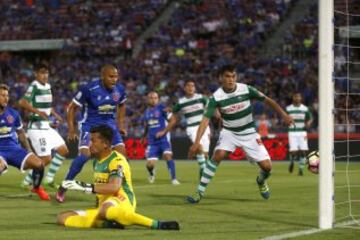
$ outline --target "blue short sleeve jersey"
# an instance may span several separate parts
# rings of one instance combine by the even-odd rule
[[[168,114],[165,110],[165,106],[163,104],[159,104],[153,107],[148,107],[145,112],[143,118],[144,122],[147,124],[148,130],[148,134],[147,136],[149,145],[150,144],[156,144],[160,142],[163,142],[168,141],[168,136],[166,135],[160,138],[156,138],[156,133],[164,129],[167,125]]]
[[[16,131],[22,129],[22,122],[19,113],[15,110],[9,107],[7,107],[4,112],[0,116],[0,158],[6,162],[4,163],[16,167],[22,171],[23,171],[25,161],[31,153],[28,152],[23,148],[19,144],[17,135]]]
[[[82,119],[80,122],[80,138],[79,147],[89,147],[90,137],[89,130],[90,132],[91,127],[103,124],[107,125],[113,129],[114,135],[112,146],[123,145],[123,141],[116,123],[116,118],[117,106],[125,103],[127,97],[126,96],[125,89],[120,83],[116,84],[114,88],[110,90],[105,88],[100,80],[95,80],[82,87],[76,94],[73,100],[75,104],[83,108],[82,115]]]
[[[114,88],[110,90],[106,89],[102,84],[101,80],[95,80],[82,87],[77,93],[73,99],[74,103],[83,108],[83,118],[81,122],[86,124],[95,125],[106,123],[110,123],[111,124],[115,123],[116,116],[117,106],[123,104],[126,100],[126,95],[124,87],[120,83],[116,84]]]
[[[4,113],[0,115],[0,149],[6,149],[15,147],[19,147],[19,144],[16,131],[23,128],[21,118],[18,112],[15,110],[9,107],[7,107],[4,112]]]

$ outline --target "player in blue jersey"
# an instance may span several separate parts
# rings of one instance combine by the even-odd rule
[[[24,173],[27,169],[32,169],[33,187],[31,191],[37,194],[43,200],[50,200],[50,197],[40,185],[44,174],[44,166],[41,159],[39,158],[32,152],[24,132],[22,122],[19,113],[15,110],[9,107],[8,108],[9,96],[9,87],[4,84],[0,84],[0,175],[7,171],[8,165],[14,166]],[[20,142],[23,147],[20,146],[19,142]]]
[[[89,83],[79,90],[68,107],[67,119],[68,125],[68,140],[70,141],[79,140],[79,155],[73,161],[65,179],[68,180],[73,180],[90,157],[89,145],[90,141],[90,129],[95,126],[102,124],[106,124],[113,129],[114,133],[112,148],[117,151],[125,155],[125,146],[122,139],[121,134],[126,135],[125,124],[125,107],[126,95],[124,87],[118,82],[118,72],[116,67],[112,65],[104,65],[101,70],[101,79]],[[79,123],[79,128],[80,132],[79,137],[76,131],[74,125],[76,113],[80,110],[81,107],[83,111],[83,118]],[[60,187],[56,195],[56,200],[59,202],[64,202],[66,189]]]
[[[149,107],[146,109],[143,117],[145,124],[144,138],[147,137],[148,142],[148,146],[146,152],[147,164],[146,166],[149,173],[149,182],[154,184],[155,178],[155,164],[158,159],[162,157],[166,160],[167,164],[171,177],[171,182],[174,186],[180,184],[176,177],[175,162],[172,158],[172,151],[170,141],[168,135],[163,136],[159,137],[159,132],[165,129],[167,124],[168,118],[168,114],[163,104],[159,104],[159,98],[157,92],[150,92],[148,95],[148,103]]]

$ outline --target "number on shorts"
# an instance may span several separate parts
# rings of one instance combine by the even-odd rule
[[[40,147],[41,146],[46,146],[47,145],[46,140],[45,138],[39,138]]]

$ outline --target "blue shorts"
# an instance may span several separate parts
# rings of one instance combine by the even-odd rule
[[[24,170],[24,165],[29,155],[34,154],[30,152],[29,152],[23,148],[19,146],[20,147],[15,147],[9,148],[5,150],[4,149],[0,149],[0,158],[2,158],[6,163],[7,164],[13,166],[17,168],[23,172]]]
[[[147,146],[146,155],[147,160],[157,160],[162,157],[163,154],[168,153],[172,153],[172,150],[171,145],[168,141],[164,141],[156,144],[150,144]]]
[[[91,125],[91,126],[87,124],[83,124],[81,127],[80,131],[79,142],[79,148],[88,148],[90,144],[90,129],[96,125]],[[117,126],[106,124],[109,127],[113,129],[113,134],[114,134],[112,142],[112,148],[117,146],[120,145],[124,145],[124,143],[119,130]]]

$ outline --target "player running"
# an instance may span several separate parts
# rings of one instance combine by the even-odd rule
[[[123,226],[134,225],[139,225],[154,229],[169,230],[179,230],[179,224],[174,221],[160,221],[152,219],[136,213],[136,198],[133,190],[130,167],[125,157],[116,151],[112,151],[113,133],[113,129],[105,125],[101,125],[90,129],[91,138],[90,143],[90,150],[91,154],[94,159],[93,167],[94,171],[94,184],[90,184],[72,180],[64,180],[62,184],[62,188],[96,194],[99,201],[98,207],[93,209],[63,212],[58,215],[57,219],[59,224],[68,227],[88,228],[103,227],[101,228],[112,227],[123,228]]]
[[[159,98],[157,92],[149,92],[148,95],[148,103],[149,107],[145,111],[143,119],[145,124],[144,139],[147,135],[148,145],[146,152],[147,163],[146,166],[149,173],[149,182],[154,184],[155,178],[155,165],[157,160],[162,157],[166,160],[167,166],[169,170],[171,178],[171,182],[173,185],[177,185],[181,183],[176,179],[175,161],[172,158],[172,150],[170,140],[169,141],[170,135],[162,135],[158,133],[163,130],[164,130],[167,124],[168,118],[168,113],[165,109],[164,105],[159,103]]]
[[[191,80],[186,80],[184,86],[185,96],[179,99],[178,103],[173,106],[172,111],[174,113],[170,118],[169,123],[164,130],[160,131],[157,135],[159,137],[166,135],[175,125],[177,121],[177,117],[176,114],[181,112],[184,116],[186,120],[187,124],[186,132],[188,136],[193,143],[195,142],[196,134],[204,112],[204,110],[208,100],[206,97],[201,94],[196,93],[195,81]],[[200,168],[200,174],[204,167],[208,155],[210,143],[210,129],[211,128],[207,127],[203,136],[200,141],[200,146],[196,155],[197,160]]]
[[[9,87],[4,84],[0,84],[0,175],[7,171],[8,165],[16,167],[22,172],[29,169],[33,170],[31,175],[33,184],[32,192],[36,193],[42,200],[50,200],[49,196],[41,186],[42,179],[44,174],[44,165],[41,159],[39,158],[32,152],[24,132],[22,122],[19,113],[15,110],[9,107],[8,108],[9,96]],[[22,147],[20,146],[19,142],[21,143]]]
[[[63,122],[62,117],[56,112],[52,106],[53,96],[52,97],[51,87],[48,81],[49,75],[49,70],[47,66],[43,64],[35,65],[34,70],[35,80],[31,83],[26,92],[19,102],[19,106],[30,113],[27,131],[27,135],[34,150],[37,156],[41,158],[46,167],[50,162],[50,166],[45,178],[44,185],[57,189],[58,187],[54,182],[54,178],[56,173],[59,169],[69,152],[64,140],[57,131],[50,126],[49,118],[51,114],[56,118],[59,123]],[[30,170],[22,183],[22,187],[29,187],[32,183],[32,173]],[[55,149],[55,154],[53,158],[51,156],[51,151]]]
[[[210,99],[196,135],[195,143],[190,147],[189,154],[190,158],[197,152],[200,146],[200,141],[208,125],[209,121],[217,108],[221,115],[223,128],[221,132],[211,160],[207,161],[196,192],[193,196],[188,196],[187,201],[191,203],[198,203],[202,198],[208,185],[215,173],[219,164],[229,152],[233,152],[237,147],[241,147],[245,152],[249,160],[257,163],[260,168],[259,176],[256,179],[261,195],[264,199],[270,198],[270,192],[266,180],[270,175],[272,167],[270,157],[259,136],[255,129],[255,124],[253,118],[251,100],[253,99],[262,101],[268,105],[281,115],[285,123],[289,125],[293,123],[292,119],[275,101],[248,85],[236,82],[238,77],[234,66],[230,65],[225,65],[220,72],[220,78],[222,87],[217,90]]]
[[[101,69],[101,80],[92,81],[79,90],[68,107],[67,119],[68,127],[68,137],[69,141],[73,141],[79,138],[79,154],[73,161],[65,179],[70,180],[74,179],[81,170],[83,166],[90,157],[89,145],[90,141],[90,128],[102,124],[108,125],[114,132],[114,137],[112,143],[112,148],[117,151],[125,155],[125,146],[122,138],[120,134],[126,135],[125,126],[125,107],[126,95],[124,87],[118,82],[118,71],[116,67],[112,65],[104,65]],[[80,136],[78,137],[74,124],[76,114],[80,109],[81,107],[83,111],[83,118],[80,123]],[[59,202],[64,202],[66,189],[60,187],[56,195],[56,200]]]
[[[289,150],[290,163],[289,168],[289,172],[292,173],[293,171],[295,158],[299,158],[299,169],[298,173],[301,177],[303,174],[306,162],[306,152],[308,151],[308,147],[307,134],[306,129],[310,128],[313,120],[312,115],[308,107],[302,104],[302,98],[301,94],[297,92],[293,95],[292,99],[293,103],[286,107],[286,112],[294,119],[295,123],[294,125],[288,128]]]

